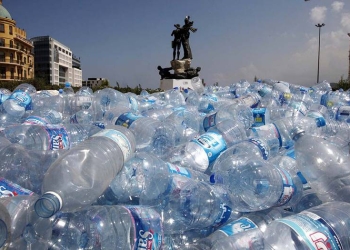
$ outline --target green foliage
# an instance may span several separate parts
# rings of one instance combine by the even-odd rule
[[[350,79],[344,80],[342,75],[341,78],[337,85],[336,89],[343,89],[344,91],[350,88]]]

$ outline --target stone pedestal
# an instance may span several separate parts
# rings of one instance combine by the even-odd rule
[[[161,80],[160,81],[160,89],[164,90],[163,91],[171,89],[176,87],[184,89],[190,88],[193,89],[192,85],[191,84],[191,79],[163,79]]]
[[[170,62],[172,69],[174,70],[174,74],[183,73],[185,72],[185,70],[189,69],[191,65],[191,59],[184,59],[180,60],[174,60]]]

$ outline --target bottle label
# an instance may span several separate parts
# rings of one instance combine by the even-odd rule
[[[223,203],[221,203],[220,206],[221,211],[218,217],[215,221],[214,223],[214,227],[217,228],[224,224],[226,222],[227,222],[231,215],[232,209],[230,207]]]
[[[52,150],[69,149],[70,147],[69,137],[66,130],[62,127],[46,126],[45,125],[45,129],[48,135],[49,141],[49,149]]]
[[[7,99],[11,99],[15,101],[20,106],[25,108],[25,110],[30,110],[32,109],[31,105],[32,101],[31,97],[28,93],[21,90],[16,90],[16,91],[12,93],[10,97]]]
[[[226,142],[224,140],[221,135],[218,134],[213,132],[207,132],[192,140],[191,141],[197,144],[203,148],[207,155],[210,164],[211,163],[219,156],[219,154],[227,148]]]
[[[172,174],[176,174],[181,175],[186,177],[191,178],[191,175],[186,168],[177,166],[173,165],[175,164],[167,163],[168,168],[170,173]]]
[[[130,213],[133,218],[136,236],[134,240],[134,246],[130,249],[141,250],[156,250],[161,249],[163,237],[163,231],[160,216],[156,211],[150,208],[142,206],[124,206]]]
[[[10,197],[20,195],[31,195],[35,193],[18,185],[12,182],[1,177],[0,178],[0,198],[6,197]]]
[[[275,124],[271,123],[266,125],[258,127],[254,127],[251,129],[254,134],[258,137],[265,138],[265,139],[268,143],[268,145],[270,148],[274,148],[274,145],[278,144],[280,148],[282,145],[282,139],[278,130]]]
[[[330,92],[328,90],[326,93],[321,96],[320,104],[326,107],[332,107],[334,105],[333,101],[329,99]]]
[[[98,136],[103,136],[113,140],[113,141],[117,143],[122,151],[124,157],[124,161],[127,161],[131,156],[132,152],[132,148],[130,143],[128,139],[124,134],[119,131],[112,129],[105,129],[100,131],[91,137]]]
[[[350,106],[342,106],[338,108],[336,115],[336,120],[340,120],[345,118],[346,119],[350,118]]]
[[[252,127],[258,127],[262,126],[266,124],[266,108],[253,108],[252,111],[254,120],[254,124],[253,122]]]
[[[228,236],[231,236],[235,234],[253,229],[258,228],[258,226],[252,221],[248,218],[244,217],[241,217],[241,218],[230,223],[226,225],[219,229],[219,230]]]
[[[28,125],[47,125],[48,123],[45,119],[37,116],[31,116],[27,117],[24,121],[23,124]]]
[[[115,121],[115,125],[118,125],[123,126],[127,128],[129,128],[132,123],[138,119],[142,117],[143,116],[138,116],[130,112],[127,112],[119,116],[117,120]]]
[[[257,138],[252,138],[248,140],[248,141],[252,143],[258,147],[261,153],[264,160],[267,160],[269,157],[269,150],[267,145]]]
[[[286,217],[278,220],[278,221],[287,225],[295,231],[303,240],[307,246],[311,249],[323,249],[342,250],[344,249],[339,238],[331,226],[324,219],[313,213],[306,211],[301,212],[301,213]]]
[[[214,113],[209,115],[204,118],[203,123],[204,131],[206,131],[210,128],[216,125],[216,118],[217,112]]]
[[[293,195],[296,189],[296,187],[293,182],[292,178],[288,172],[286,170],[277,168],[277,169],[280,174],[282,178],[283,188],[283,190],[279,199],[277,203],[277,206],[282,206],[289,202]]]
[[[77,96],[76,99],[76,105],[79,106],[83,106],[85,108],[89,108],[91,106],[92,102],[92,97],[90,96]]]

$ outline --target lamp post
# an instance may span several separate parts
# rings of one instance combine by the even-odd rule
[[[321,27],[325,26],[325,24],[324,23],[315,25],[318,29],[319,27],[319,40],[318,55],[318,62],[317,77],[317,81],[316,83],[320,82],[319,81],[319,72],[320,56],[320,39]]]
[[[348,80],[350,84],[350,48],[349,51],[349,63],[348,76]],[[350,37],[350,33],[348,33],[349,38]]]

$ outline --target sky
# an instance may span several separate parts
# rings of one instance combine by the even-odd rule
[[[158,88],[160,84],[160,77],[156,66],[171,67],[172,53],[171,42],[173,38],[171,34],[175,24],[183,25],[185,16],[189,16],[198,30],[189,37],[193,56],[191,67],[202,67],[199,75],[209,86],[217,82],[221,86],[226,86],[244,79],[252,83],[255,78],[280,80],[309,87],[317,82],[318,41],[319,29],[315,25],[319,23],[326,23],[321,29],[320,66],[319,81],[338,82],[343,76],[345,80],[348,75],[349,59],[350,5],[350,1],[314,0],[186,0],[169,1],[165,0],[37,0],[3,0],[3,5],[9,12],[20,28],[26,30],[28,39],[38,36],[50,36],[70,48],[73,53],[81,59],[81,66],[84,79],[97,77],[106,78],[112,86],[118,82],[121,87],[134,87],[140,84],[142,88]]]

